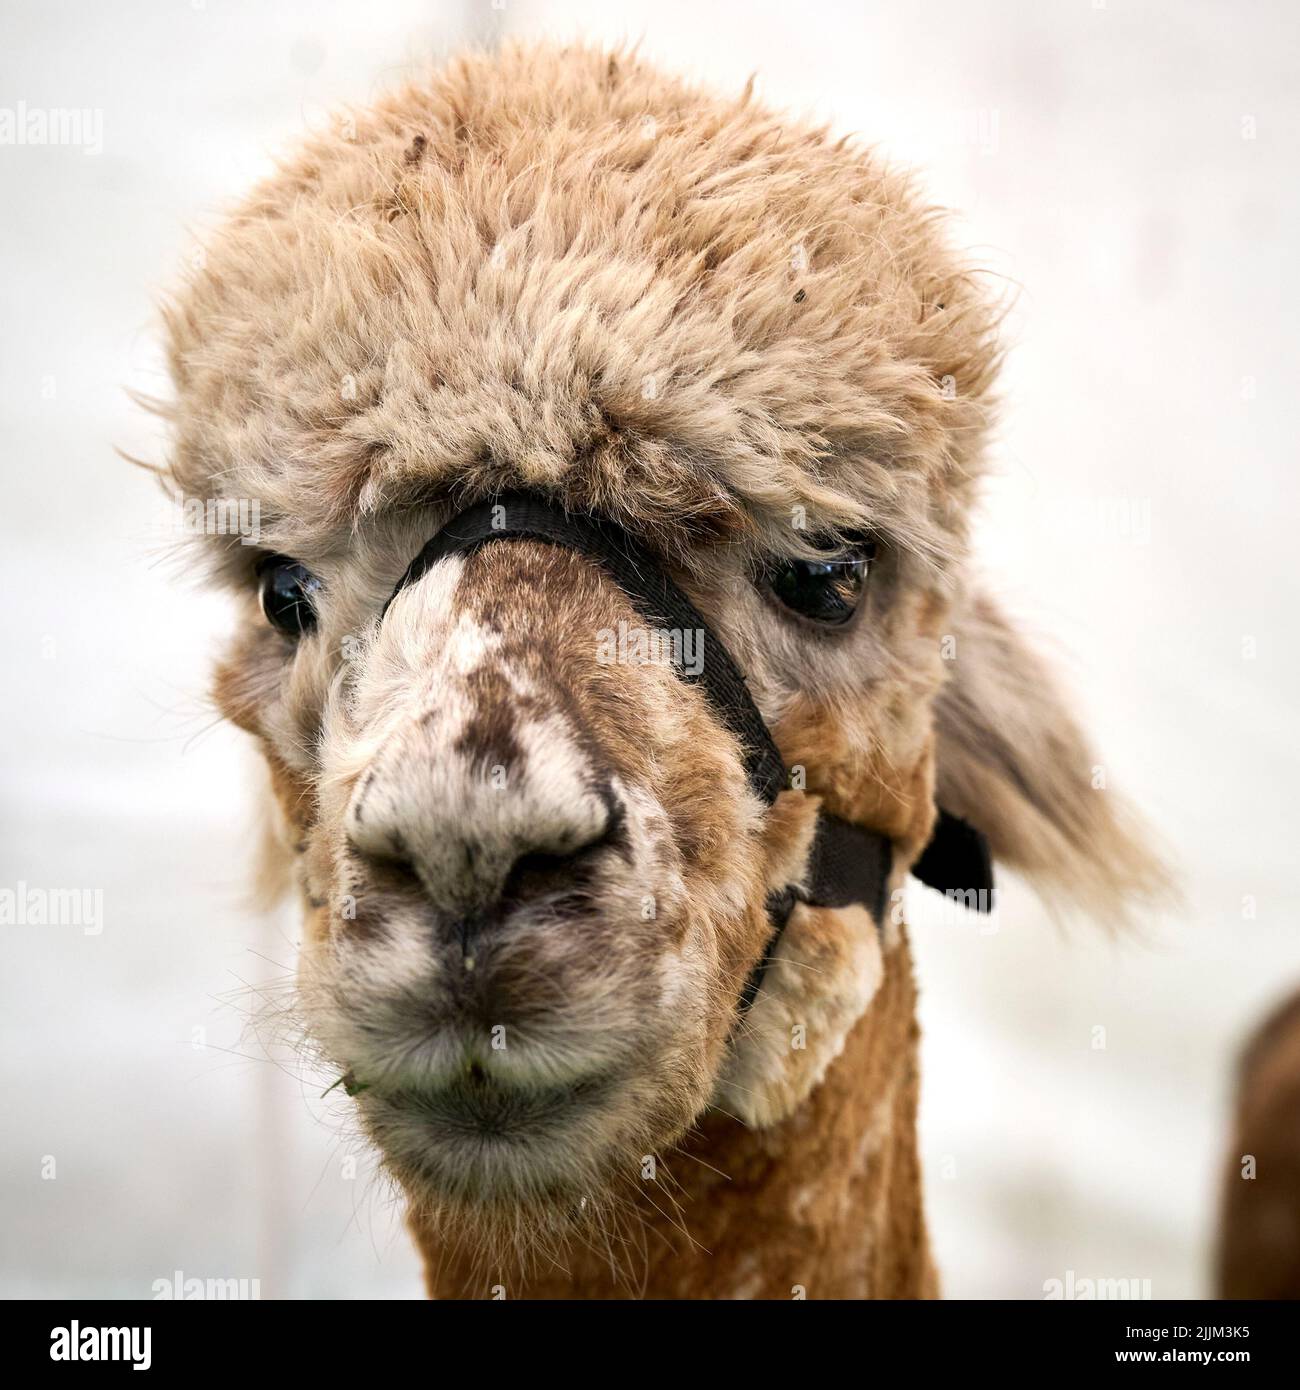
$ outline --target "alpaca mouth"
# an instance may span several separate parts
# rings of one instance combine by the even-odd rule
[[[450,1081],[430,1085],[408,1084],[391,1088],[365,1087],[361,1110],[380,1144],[399,1165],[414,1163],[430,1176],[454,1178],[456,1185],[497,1186],[506,1173],[503,1165],[526,1159],[544,1159],[549,1151],[559,1153],[572,1147],[576,1132],[588,1128],[594,1112],[602,1110],[616,1089],[617,1078],[602,1074],[558,1084],[522,1083],[493,1076],[488,1069],[474,1062]]]
[[[575,1201],[596,1181],[603,1164],[607,1112],[615,1108],[616,1076],[603,1075],[556,1085],[504,1082],[472,1067],[448,1083],[428,1086],[411,1085],[385,1090],[373,1086],[358,1097],[363,1120],[393,1173],[410,1190],[432,1199],[460,1201],[479,1208],[504,1202]]]

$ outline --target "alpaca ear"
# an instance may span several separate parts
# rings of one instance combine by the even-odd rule
[[[1058,898],[1101,920],[1123,923],[1134,900],[1159,898],[1169,891],[1167,871],[1145,845],[1145,832],[1128,805],[1108,788],[1106,776],[1047,666],[986,596],[970,593],[957,603],[951,625],[950,675],[936,700],[936,804],[968,822],[986,835],[994,860],[1023,873],[1046,898]]]

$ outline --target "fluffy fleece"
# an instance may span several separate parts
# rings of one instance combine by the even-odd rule
[[[204,538],[213,573],[242,597],[241,627],[217,674],[217,701],[265,750],[307,914],[303,988],[314,1034],[338,1066],[371,1073],[361,1112],[409,1196],[432,1293],[688,1294],[705,1296],[918,1295],[933,1292],[916,1159],[915,1000],[905,931],[892,922],[878,939],[864,912],[796,912],[754,1012],[737,1027],[735,998],[765,944],[764,895],[798,873],[818,803],[894,838],[897,882],[930,833],[937,780],[958,811],[989,827],[1000,855],[1107,915],[1160,878],[1106,794],[1091,788],[1085,744],[1038,665],[966,579],[966,539],[991,412],[996,313],[910,181],[869,152],[739,98],[721,98],[659,74],[628,53],[542,46],[467,58],[312,137],[230,217],[166,312],[175,395],[168,484],[186,498],[256,498],[263,548],[296,558],[321,579],[318,629],[295,644],[268,628],[255,603],[254,551],[228,536]],[[600,668],[595,634],[630,615],[619,592],[576,557],[514,543],[421,582],[377,625],[382,603],[413,554],[459,502],[521,484],[620,520],[661,555],[738,659],[788,762],[805,781],[763,818],[746,791],[738,748],[702,701],[661,668]],[[533,808],[561,804],[547,758],[621,800],[623,841],[594,861],[577,900],[551,885],[472,961],[436,909],[402,832],[481,843],[504,823],[470,787],[460,822],[417,788],[466,742],[511,746],[525,754],[477,761],[535,788]],[[879,547],[860,622],[832,635],[793,622],[756,583],[764,567],[867,531]],[[406,876],[348,830],[375,769]],[[525,1041],[506,1065],[472,1031],[504,1011]],[[546,1087],[580,1063],[596,1070],[576,1111]],[[488,1115],[502,1142],[477,1162],[465,1115]],[[664,908],[647,920],[630,909],[648,895]],[[483,1075],[517,1107],[483,1099]]]

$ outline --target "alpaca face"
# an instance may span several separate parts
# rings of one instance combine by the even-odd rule
[[[314,1038],[358,1092],[359,1111],[395,1171],[416,1197],[484,1204],[575,1201],[629,1181],[712,1103],[753,1125],[787,1116],[819,1081],[895,957],[900,922],[797,907],[749,1018],[738,1019],[740,991],[767,944],[766,894],[801,877],[818,806],[890,837],[896,889],[931,831],[937,777],[948,808],[982,825],[1002,857],[1096,885],[1086,860],[1102,854],[1114,885],[1141,867],[1086,784],[1087,750],[1018,639],[963,583],[964,546],[994,367],[991,314],[908,183],[854,149],[754,107],[698,93],[625,59],[575,50],[522,50],[468,61],[313,140],[229,222],[169,314],[175,434],[169,481],[186,498],[255,498],[261,545],[205,537],[214,572],[241,599],[241,629],[217,676],[217,701],[266,753],[306,914],[301,994]],[[738,745],[700,695],[634,636],[639,623],[623,593],[580,553],[514,540],[441,562],[382,609],[425,540],[468,501],[523,486],[624,526],[658,557],[733,655],[797,782],[766,811],[748,790]]]
[[[697,693],[686,688],[670,665],[616,660],[608,635],[638,623],[619,590],[582,557],[536,543],[512,542],[444,561],[397,599],[337,687],[321,724],[319,893],[343,912],[318,912],[304,967],[304,992],[317,1038],[365,1090],[360,1109],[394,1168],[415,1191],[495,1198],[582,1197],[686,1126],[706,1103],[745,977],[764,941],[762,816],[747,788],[738,750]]]
[[[750,1018],[740,1017],[741,991],[770,939],[767,894],[799,875],[817,801],[794,790],[769,811],[750,790],[739,744],[698,689],[686,684],[616,584],[581,553],[514,539],[442,561],[397,596],[382,618],[362,576],[372,570],[393,581],[413,551],[380,524],[305,584],[303,566],[288,567],[311,621],[294,611],[281,636],[283,566],[262,566],[261,669],[246,651],[227,667],[219,689],[237,716],[240,691],[279,685],[289,697],[250,711],[278,767],[284,809],[299,816],[299,879],[309,905],[301,991],[313,1038],[354,1087],[364,1122],[407,1189],[424,1200],[569,1205],[636,1180],[647,1155],[662,1153],[711,1101],[756,1118],[774,1118],[810,1083],[810,1073],[792,1075],[780,1011],[797,988],[800,1021],[822,1023],[807,1061],[827,1060],[881,978],[877,925],[863,912],[798,912],[784,942],[791,979],[774,972]],[[712,582],[684,581],[729,648],[748,652],[748,677],[785,748],[804,748],[814,785],[834,767],[872,766],[873,796],[891,795],[874,813],[905,846],[925,837],[931,805],[931,735],[924,681],[915,671],[878,711],[858,668],[882,639],[918,645],[928,608],[892,581],[889,555],[846,540],[831,559],[811,563],[792,552],[752,567],[718,544],[698,546],[693,568]],[[446,507],[425,510],[429,532],[446,517]],[[843,725],[856,730],[847,744],[829,739]]]

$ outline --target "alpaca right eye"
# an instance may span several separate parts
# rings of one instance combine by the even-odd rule
[[[270,556],[259,565],[261,607],[269,622],[286,635],[297,637],[314,629],[317,621],[314,596],[321,586],[320,581],[301,564],[282,556]]]
[[[769,567],[762,577],[767,589],[784,607],[803,619],[825,627],[846,626],[857,613],[864,594],[870,568],[878,553],[874,541],[863,539],[841,553],[828,554],[825,560],[815,561],[800,559],[790,560]]]

